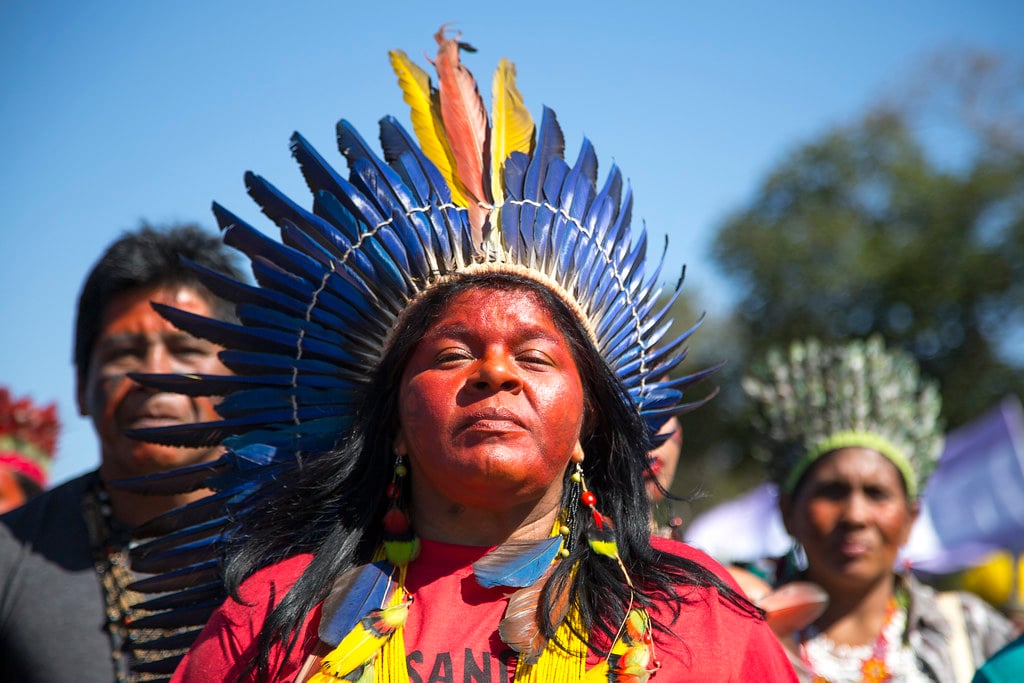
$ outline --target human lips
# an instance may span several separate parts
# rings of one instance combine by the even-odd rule
[[[524,426],[519,417],[512,411],[506,408],[498,407],[487,407],[473,410],[459,423],[458,431],[506,432],[523,430]]]
[[[853,538],[844,538],[839,540],[838,549],[843,557],[854,558],[861,557],[869,552],[871,548],[870,544],[865,539]]]
[[[181,410],[177,410],[174,406],[165,401],[149,401],[134,408],[123,410],[119,420],[123,430],[129,430],[146,429],[170,426],[194,422],[195,418],[191,414],[183,415]]]

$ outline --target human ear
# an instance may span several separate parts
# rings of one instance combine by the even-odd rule
[[[408,446],[403,432],[400,428],[393,439],[392,452],[398,456],[406,456],[408,453]]]

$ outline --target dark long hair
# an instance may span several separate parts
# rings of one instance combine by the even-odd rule
[[[240,582],[262,567],[300,552],[314,552],[313,561],[268,618],[260,634],[258,659],[251,664],[261,680],[269,678],[269,651],[276,645],[294,649],[304,618],[326,595],[337,576],[352,567],[369,560],[380,542],[386,490],[393,468],[391,437],[397,427],[399,383],[406,364],[423,333],[459,294],[471,289],[524,290],[535,293],[567,340],[584,387],[584,429],[585,473],[589,489],[596,494],[600,510],[615,521],[619,552],[640,594],[633,595],[616,563],[593,553],[583,537],[583,524],[575,524],[570,536],[571,556],[557,565],[549,587],[570,581],[585,631],[580,635],[602,642],[612,642],[632,599],[671,604],[673,621],[687,595],[686,586],[714,586],[732,606],[755,617],[758,611],[707,568],[690,560],[654,551],[649,542],[649,507],[643,476],[651,443],[647,429],[618,380],[591,343],[583,326],[566,304],[545,286],[518,274],[489,273],[463,275],[432,289],[403,314],[401,325],[372,378],[350,434],[335,451],[312,459],[289,480],[276,482],[246,529],[242,529],[225,565],[228,588],[237,599]],[[568,483],[568,471],[563,487],[562,507],[569,508],[577,492]],[[667,631],[667,624],[655,623],[656,627]]]

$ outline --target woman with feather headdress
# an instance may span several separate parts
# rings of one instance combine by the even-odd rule
[[[210,286],[237,304],[242,325],[227,325],[164,310],[176,324],[224,344],[223,360],[235,377],[148,377],[142,381],[183,391],[224,395],[220,421],[195,430],[149,430],[147,438],[192,442],[225,438],[229,454],[200,477],[228,507],[222,520],[193,523],[215,503],[179,512],[142,533],[175,532],[138,549],[136,564],[150,571],[176,570],[141,588],[166,593],[151,604],[162,619],[185,613],[201,625],[218,588],[220,562],[232,596],[212,615],[174,680],[416,681],[788,681],[793,671],[758,610],[742,597],[726,572],[708,557],[676,541],[650,538],[645,473],[658,432],[669,418],[696,404],[680,404],[683,390],[707,372],[670,380],[689,334],[656,348],[669,327],[668,305],[656,306],[660,268],[646,269],[646,237],[633,241],[629,224],[631,199],[616,168],[598,191],[596,155],[587,141],[572,168],[562,160],[563,137],[550,110],[536,129],[515,86],[513,66],[502,61],[495,78],[493,113],[489,118],[471,75],[459,61],[460,43],[442,31],[437,34],[439,87],[401,52],[391,60],[412,111],[418,145],[391,117],[381,121],[382,162],[344,120],[338,126],[339,143],[351,171],[344,180],[296,133],[292,149],[315,196],[312,212],[301,208],[257,175],[247,175],[249,192],[281,229],[283,244],[271,241],[220,207],[215,207],[227,241],[251,256],[257,287],[210,276]]]
[[[941,402],[936,386],[920,376],[916,361],[903,351],[886,349],[881,336],[826,345],[814,339],[793,342],[787,350],[773,349],[743,382],[758,411],[756,427],[769,454],[769,465],[780,491],[779,504],[785,525],[807,559],[799,578],[818,584],[828,595],[828,604],[814,622],[794,633],[798,672],[804,680],[820,683],[900,681],[950,683],[969,683],[973,670],[1011,637],[1010,624],[980,598],[966,593],[936,593],[907,573],[895,571],[900,548],[907,542],[919,509],[918,497],[942,450]]]

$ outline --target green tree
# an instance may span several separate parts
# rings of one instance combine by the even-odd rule
[[[810,335],[830,340],[881,332],[890,344],[902,346],[917,357],[925,373],[941,382],[947,426],[953,428],[971,420],[1009,392],[1024,396],[1024,125],[1024,72],[983,53],[942,55],[915,77],[899,98],[877,106],[852,125],[837,128],[797,149],[768,175],[749,205],[734,212],[717,233],[714,258],[743,292],[734,315],[741,330],[740,366],[761,355],[767,347]]]

